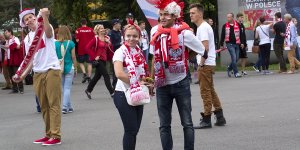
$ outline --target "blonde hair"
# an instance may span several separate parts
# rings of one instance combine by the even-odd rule
[[[101,24],[97,24],[94,28],[94,32],[97,36],[98,34],[101,26],[102,27],[104,28],[105,27]]]
[[[71,34],[69,28],[65,25],[63,25],[59,27],[57,34],[57,40],[60,41],[71,40],[72,39]]]
[[[292,18],[291,14],[285,14],[284,17],[285,18],[291,21],[292,19]]]

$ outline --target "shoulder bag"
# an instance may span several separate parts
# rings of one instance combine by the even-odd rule
[[[61,73],[64,73],[64,61],[65,55],[67,52],[67,51],[69,44],[70,40],[69,39],[65,50],[64,46],[62,41],[61,46],[61,50],[60,48],[62,57],[60,60]]]

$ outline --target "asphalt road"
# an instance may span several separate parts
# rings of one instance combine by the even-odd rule
[[[265,76],[250,72],[248,76],[240,79],[230,78],[225,77],[225,73],[217,73],[215,76],[215,87],[223,105],[224,113],[227,120],[227,125],[223,127],[213,127],[212,129],[198,130],[195,131],[195,150],[300,150],[300,100],[299,96],[300,90],[300,74],[289,75],[283,74],[277,74]],[[104,85],[103,78],[99,81],[92,94],[93,100],[88,100],[84,92],[87,85],[80,83],[80,75],[74,82],[72,93],[72,101],[75,111],[70,114],[64,114],[62,118],[62,145],[45,147],[40,145],[32,144],[33,140],[42,137],[44,132],[44,127],[41,115],[35,112],[35,101],[32,86],[25,86],[25,94],[8,94],[9,91],[0,90],[0,150],[113,150],[122,150],[122,143],[123,127],[118,113],[109,94]],[[138,135],[136,150],[160,150],[161,148],[159,133],[158,129],[159,124],[155,98],[151,103],[145,106],[143,119],[140,131]],[[174,150],[183,150],[183,133],[176,104],[173,105],[173,116],[172,127],[174,146]],[[192,111],[194,123],[199,123],[199,112],[203,110],[199,89],[198,85],[191,84],[193,112]],[[0,82],[4,82],[1,74]]]

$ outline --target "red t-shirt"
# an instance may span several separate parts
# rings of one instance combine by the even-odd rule
[[[76,30],[76,40],[80,40],[78,42],[78,51],[77,49],[78,55],[83,55],[87,54],[86,50],[85,49],[87,44],[93,39],[95,35],[92,28],[88,27],[81,27]]]

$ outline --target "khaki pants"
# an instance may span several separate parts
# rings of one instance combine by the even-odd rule
[[[5,87],[7,87],[11,88],[12,86],[11,80],[9,75],[8,66],[7,66],[2,63],[3,72],[3,76],[4,76],[6,82]]]
[[[33,85],[34,89],[39,101],[45,125],[46,136],[50,138],[61,138],[61,90],[61,71],[59,70],[48,70],[47,72],[43,73],[35,73],[33,77]]]
[[[222,109],[222,107],[220,101],[216,92],[215,91],[213,82],[214,66],[202,66],[204,67],[199,67],[198,72],[199,79],[200,83],[201,96],[203,100],[204,110],[204,115],[211,115],[212,107],[212,106],[216,109],[214,110],[218,110]]]
[[[296,65],[300,66],[300,62],[296,59],[295,54],[295,52],[296,46],[291,46],[291,50],[288,51],[288,58],[290,65],[290,71],[294,72],[295,70],[295,65],[298,64]]]

